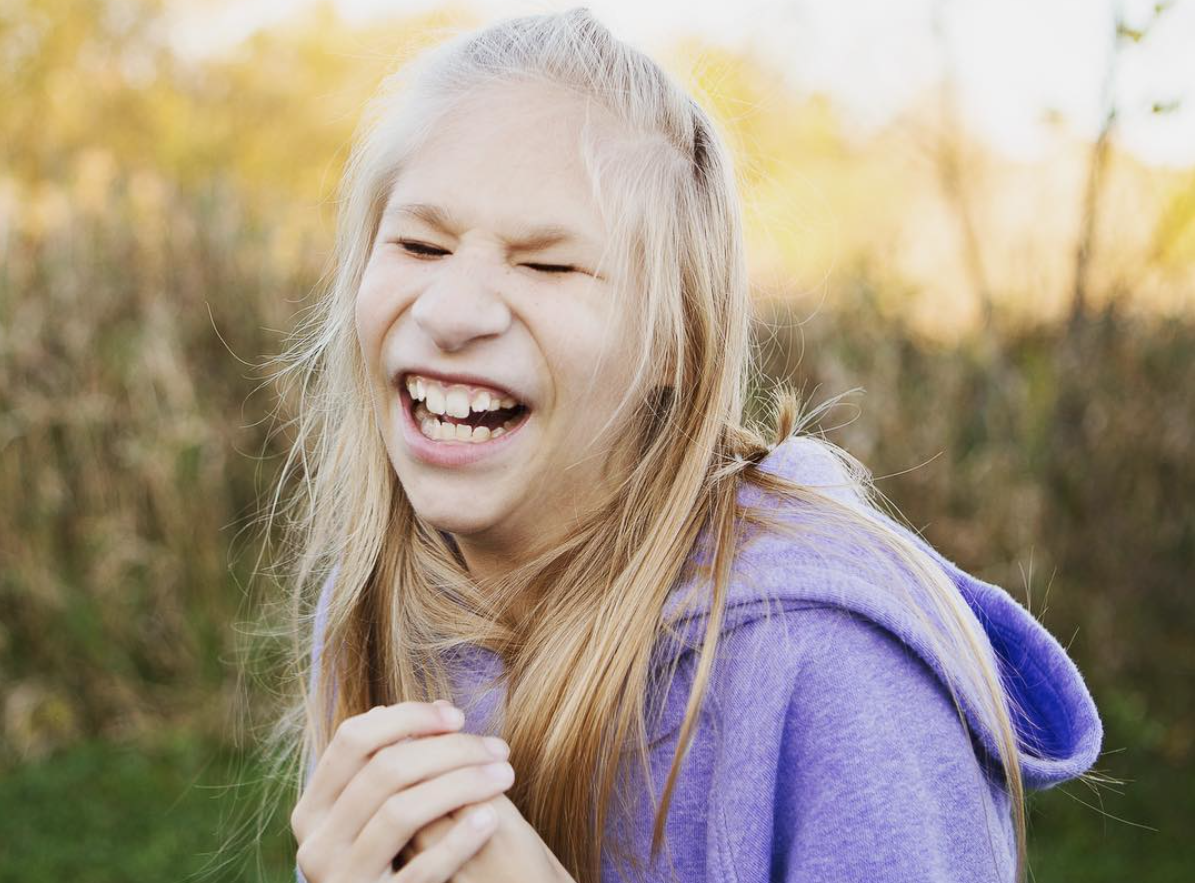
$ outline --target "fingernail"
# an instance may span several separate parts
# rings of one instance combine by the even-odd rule
[[[491,778],[499,782],[509,783],[513,781],[513,767],[507,762],[489,764],[483,767],[483,771]]]
[[[483,806],[477,808],[469,814],[469,822],[472,827],[478,830],[482,830],[489,827],[494,821],[495,817],[494,810],[488,806]]]
[[[507,757],[509,753],[509,745],[502,739],[497,737],[489,736],[483,738],[483,742],[488,750],[495,756],[501,758]]]
[[[458,709],[449,705],[441,706],[441,716],[443,721],[449,726],[457,727],[463,724],[464,720],[464,714]]]

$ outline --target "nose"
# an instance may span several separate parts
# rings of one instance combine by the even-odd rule
[[[487,281],[496,274],[458,255],[452,258],[452,267],[445,261],[434,279],[416,299],[411,309],[414,320],[442,351],[450,352],[457,351],[477,339],[498,336],[507,329],[511,321],[510,310],[499,294]]]

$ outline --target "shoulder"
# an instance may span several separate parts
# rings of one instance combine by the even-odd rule
[[[1013,848],[1007,795],[983,768],[970,731],[937,673],[895,633],[865,616],[845,609],[822,608],[798,613],[795,623],[817,623],[812,636],[803,642],[788,690],[779,742],[775,747],[779,773],[774,814],[788,872],[798,879],[1005,879]],[[843,871],[843,856],[858,864],[853,872]],[[882,876],[900,868],[895,877]]]
[[[944,681],[917,651],[884,625],[857,611],[826,603],[802,602],[747,620],[722,633],[702,713],[725,738],[724,746],[739,759],[779,765],[792,793],[857,799],[861,793],[896,789],[908,800],[941,801],[964,783],[973,800],[977,789],[996,786],[986,774],[975,739]],[[692,650],[681,658],[660,733],[675,732],[682,719],[700,655]]]
[[[866,466],[841,447],[815,435],[793,435],[778,444],[755,466],[758,473],[781,478],[813,490],[842,504],[854,507],[867,507],[871,475]],[[776,500],[751,487],[752,482],[747,482],[740,494],[740,502],[747,505],[775,506]]]
[[[795,755],[816,753],[823,763],[855,764],[861,761],[883,763],[896,754],[913,761],[918,753],[957,749],[961,761],[970,764],[975,759],[966,724],[960,717],[948,689],[935,670],[894,632],[863,614],[843,608],[825,607],[797,612],[793,623],[810,629],[793,670],[785,710],[787,751]]]
[[[1009,800],[1001,785],[985,775],[966,725],[937,673],[893,631],[857,612],[829,605],[805,605],[742,624],[723,635],[709,715],[713,762],[730,829],[759,815],[758,801],[767,800],[772,839],[772,880],[811,880],[850,882],[916,879],[941,883],[961,879],[985,883],[1012,880],[1015,850]]]
[[[801,716],[807,726],[823,720],[840,724],[855,716],[862,722],[891,720],[894,715],[916,718],[928,708],[947,709],[960,726],[949,692],[937,673],[896,633],[863,613],[827,602],[795,600],[761,614],[722,633],[718,659],[725,676],[766,688],[785,719]]]
[[[943,729],[962,735],[962,727],[945,687],[931,668],[894,633],[864,615],[830,603],[798,600],[753,608],[747,618],[722,631],[704,709],[733,730],[742,725],[771,743],[771,749],[790,754],[839,756],[848,763],[863,751],[880,750],[901,723],[922,728],[929,739],[938,737]],[[690,649],[679,662],[669,704],[676,710],[667,716],[664,732],[678,726],[701,653]],[[899,730],[902,739],[913,731]],[[842,738],[849,731],[856,737]]]
[[[802,604],[739,625],[721,635],[717,658],[703,710],[735,760],[776,765],[792,798],[814,806],[822,798],[841,810],[856,807],[860,822],[874,823],[898,802],[905,806],[963,804],[979,810],[989,788],[994,793],[1002,787],[984,766],[976,739],[939,674],[894,632],[859,612],[827,604]],[[699,655],[692,651],[683,659],[665,723],[674,731],[681,721]]]
[[[961,720],[946,684],[924,658],[889,628],[857,611],[827,603],[799,601],[737,625],[722,634],[714,673],[719,704],[741,707],[747,702],[783,725],[787,751],[815,751],[828,760],[835,755],[850,763],[871,752],[883,752],[901,743],[908,750],[934,745],[952,744],[973,755],[966,724]],[[698,653],[692,651],[685,660],[694,667]]]

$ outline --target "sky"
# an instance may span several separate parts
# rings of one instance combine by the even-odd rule
[[[1046,118],[1060,116],[1069,132],[1094,139],[1104,115],[1104,83],[1113,44],[1114,10],[1120,9],[1129,25],[1139,28],[1150,21],[1154,3],[1137,0],[827,0],[503,0],[473,0],[468,4],[486,19],[586,5],[619,36],[649,52],[682,34],[761,54],[782,71],[787,82],[798,90],[831,94],[849,122],[863,131],[884,124],[950,69],[955,77],[960,112],[970,128],[1008,156],[1029,161],[1044,156],[1058,140]],[[1195,161],[1195,0],[1176,0],[1140,43],[1125,45],[1117,60],[1118,144],[1148,163],[1188,167]],[[180,18],[173,34],[180,50],[193,55],[214,51],[284,18],[312,0],[224,0],[228,4],[203,3],[202,28],[195,19]],[[334,0],[344,18],[363,23],[377,16],[421,12],[441,5],[433,0]],[[1175,111],[1155,115],[1151,106],[1177,104]]]

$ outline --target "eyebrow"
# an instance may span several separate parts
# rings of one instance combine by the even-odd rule
[[[572,229],[561,225],[550,224],[517,228],[512,236],[499,236],[511,250],[535,251],[559,244],[575,243],[590,246],[590,240]],[[451,212],[439,206],[425,203],[409,203],[389,206],[383,215],[388,218],[411,217],[451,235],[462,226]]]

